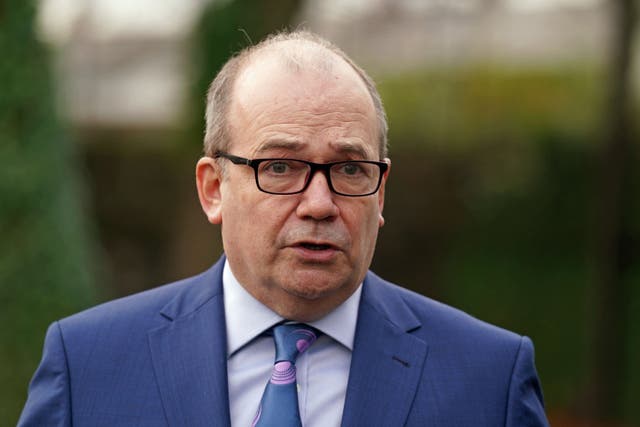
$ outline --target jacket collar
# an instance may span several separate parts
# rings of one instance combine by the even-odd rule
[[[169,321],[165,326],[149,331],[148,336],[153,366],[168,424],[177,426],[190,425],[230,426],[228,398],[225,320],[221,278],[224,256],[210,269],[202,274],[182,283],[183,289],[161,310],[161,314]]]
[[[359,314],[342,424],[343,426],[364,425],[405,425],[422,373],[428,350],[427,343],[411,333],[421,327],[421,323],[401,296],[399,288],[382,280],[373,273],[369,273],[365,280]]]
[[[184,289],[160,311],[167,320],[167,324],[148,333],[153,365],[167,420],[169,425],[201,425],[230,426],[228,394],[225,319],[222,286],[222,272],[225,259],[223,256],[212,268],[184,284]],[[401,296],[402,291],[369,272],[364,283],[360,305],[342,425],[404,425],[421,377],[428,350],[428,344],[411,333],[423,326]]]

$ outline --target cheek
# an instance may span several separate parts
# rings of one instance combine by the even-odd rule
[[[223,230],[226,222],[230,236],[233,236],[235,240],[243,239],[242,243],[235,241],[234,245],[244,245],[250,251],[256,252],[272,249],[279,233],[284,227],[288,217],[295,208],[290,206],[286,199],[278,199],[265,194],[264,198],[261,193],[257,195],[241,196],[228,200],[228,204],[223,207]]]
[[[361,205],[357,205],[354,209],[348,209],[343,211],[343,218],[346,222],[352,236],[353,241],[361,246],[359,249],[362,252],[368,252],[369,248],[375,245],[376,240],[379,227],[379,222],[380,212],[377,203],[366,203]]]
[[[251,216],[251,210],[252,202],[249,200],[241,189],[232,188],[229,184],[223,193],[221,210],[222,216],[222,234],[226,237],[225,241],[226,245],[238,248],[246,246],[247,236],[251,234],[253,230],[248,229],[256,222]]]

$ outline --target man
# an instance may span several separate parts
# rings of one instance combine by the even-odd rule
[[[262,425],[267,413],[292,413],[295,426],[547,426],[530,340],[479,321],[461,312],[391,284],[368,272],[382,218],[385,186],[391,164],[386,155],[386,119],[378,93],[369,77],[336,47],[308,32],[276,35],[230,59],[213,82],[208,94],[205,155],[195,167],[199,199],[209,222],[221,225],[225,256],[209,270],[199,276],[102,305],[53,324],[48,330],[42,362],[32,381],[20,425],[134,426],[237,426]],[[296,340],[297,359],[282,359],[279,335],[282,326],[317,336],[317,342]],[[267,397],[270,391],[287,382],[294,403]]]

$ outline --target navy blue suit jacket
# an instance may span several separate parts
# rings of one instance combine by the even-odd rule
[[[229,426],[225,321],[221,280],[223,263],[221,259],[212,268],[198,276],[104,304],[51,324],[47,333],[42,360],[30,385],[28,398],[18,426],[173,426]],[[342,424],[346,426],[475,426],[547,426],[540,387],[534,365],[532,344],[529,339],[484,323],[457,310],[384,281],[372,273],[368,273],[364,282]]]

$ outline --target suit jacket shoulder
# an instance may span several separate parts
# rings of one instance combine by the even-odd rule
[[[214,267],[198,275],[103,303],[60,320],[59,323],[64,332],[71,335],[85,331],[99,332],[106,329],[110,330],[124,328],[129,335],[137,330],[145,330],[151,327],[162,325],[167,319],[172,320],[177,317],[184,316],[196,311],[212,298],[223,291],[215,279]]]
[[[507,345],[518,346],[522,336],[513,332],[478,319],[461,310],[384,280],[372,273],[369,291],[375,295],[374,300],[385,304],[376,304],[376,308],[389,317],[396,318],[398,313],[404,312],[398,307],[405,305],[409,311],[424,327],[416,329],[415,333],[426,338],[442,338],[446,336],[449,340],[462,339],[461,345],[468,341],[468,337],[474,337],[474,344],[478,344],[478,340],[488,340],[487,345],[491,345],[489,341],[495,341],[495,345]],[[390,306],[392,300],[396,307]]]
[[[78,425],[113,426],[213,425],[207,420],[218,419],[220,425],[228,425],[228,409],[226,393],[226,340],[221,280],[223,258],[215,266],[200,275],[99,305],[54,323],[47,333],[42,361],[31,382],[28,399],[19,422],[20,426]],[[224,403],[208,402],[217,396]]]
[[[358,321],[343,426],[361,425],[508,426],[547,426],[541,391],[533,359],[533,347],[529,339],[479,320],[461,311],[383,280],[371,272],[365,279]]]

